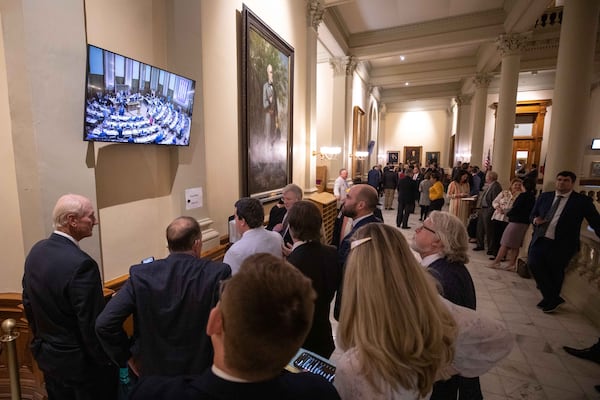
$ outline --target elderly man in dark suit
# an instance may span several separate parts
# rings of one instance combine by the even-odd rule
[[[209,337],[204,332],[210,311],[218,300],[219,283],[231,276],[231,268],[226,264],[201,258],[202,239],[200,226],[194,218],[184,216],[175,219],[166,229],[166,236],[170,254],[167,258],[146,264],[133,265],[130,269],[130,276],[125,284],[109,302],[104,310],[98,317],[96,324],[96,332],[107,354],[121,367],[126,367],[131,357],[130,366],[138,375],[167,375],[198,374],[211,365],[213,352]],[[123,328],[123,323],[129,315],[133,315],[134,333],[131,341]]]
[[[555,184],[557,189],[553,192],[545,192],[540,195],[530,215],[534,228],[533,234],[528,253],[528,264],[543,298],[537,305],[546,313],[552,313],[565,301],[560,295],[566,267],[571,259],[579,249],[581,225],[584,217],[600,238],[600,216],[591,199],[572,190],[577,176],[572,171],[563,171],[558,173]]]
[[[93,206],[88,198],[74,194],[68,194],[59,198],[53,211],[54,231],[49,238],[39,242],[32,247],[25,261],[23,281],[23,304],[32,335],[31,351],[43,373],[49,400],[115,399],[118,379],[116,366],[109,365],[109,361],[95,335],[94,324],[97,316],[102,310],[105,304],[98,265],[89,255],[79,248],[79,241],[92,235],[93,228],[97,223]]]
[[[494,171],[488,171],[486,175],[486,186],[484,186],[484,191],[481,196],[480,205],[478,212],[478,218],[476,235],[477,245],[473,250],[477,251],[484,250],[484,239],[487,244],[488,255],[493,255],[493,237],[494,239],[493,225],[491,219],[494,209],[492,205],[493,200],[495,199],[502,190],[501,184],[497,180],[499,175]]]
[[[402,229],[411,229],[408,225],[408,220],[411,213],[414,212],[415,207],[415,203],[418,197],[418,183],[413,178],[413,170],[409,168],[405,170],[405,175],[403,178],[399,179],[397,188],[398,192],[398,208],[396,220],[396,226]]]
[[[465,226],[459,218],[447,212],[433,211],[423,222],[421,227],[416,228],[411,246],[422,258],[421,264],[433,275],[439,284],[439,288],[443,297],[455,304],[472,309],[476,309],[476,295],[474,285],[470,274],[465,265],[469,260],[467,253],[468,247],[468,237]],[[467,378],[456,375],[449,380],[435,382],[431,398],[435,400],[456,399],[463,400],[467,399],[472,400],[483,399],[478,377],[472,378]]]

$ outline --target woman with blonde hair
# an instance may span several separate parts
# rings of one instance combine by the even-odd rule
[[[355,233],[346,265],[341,312],[337,334],[338,345],[344,352],[337,362],[335,385],[343,400],[366,399],[429,399],[434,382],[439,379],[448,379],[452,374],[460,373],[465,376],[478,376],[490,369],[497,361],[507,355],[512,347],[512,336],[501,324],[483,317],[471,310],[454,305],[439,296],[435,283],[414,257],[404,236],[395,228],[382,224],[367,224]]]

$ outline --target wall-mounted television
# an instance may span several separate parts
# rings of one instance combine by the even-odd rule
[[[182,146],[189,145],[195,89],[195,81],[179,75],[89,44],[87,50],[87,78],[84,125],[84,141],[151,144]]]

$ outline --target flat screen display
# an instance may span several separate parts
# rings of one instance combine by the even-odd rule
[[[600,149],[600,139],[593,139],[591,147],[591,149],[596,150]]]
[[[150,144],[185,146],[189,145],[196,81],[95,46],[88,44],[87,74],[84,126],[84,141]]]

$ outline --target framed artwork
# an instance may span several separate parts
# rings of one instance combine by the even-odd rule
[[[405,146],[404,149],[404,162],[407,164],[414,164],[416,163],[421,164],[421,160],[422,146]]]
[[[433,162],[437,163],[439,166],[440,158],[440,152],[427,152],[425,153],[426,155],[425,164],[428,165]]]
[[[394,164],[392,165],[397,165],[399,162],[399,158],[400,152],[398,151],[387,151],[387,163]]]
[[[591,169],[590,176],[593,177],[600,177],[600,161],[594,161],[592,162],[591,163]]]
[[[244,4],[242,12],[242,48],[241,61],[242,65],[241,78],[241,133],[242,195],[267,200],[281,195],[281,189],[291,181],[292,162],[291,153],[292,152],[294,49],[282,39]]]

